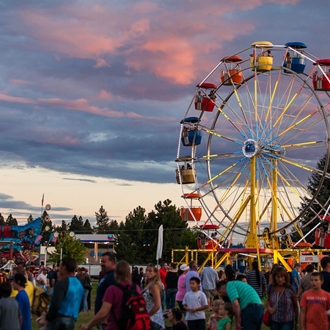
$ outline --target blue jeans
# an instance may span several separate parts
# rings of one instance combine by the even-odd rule
[[[241,328],[242,326],[244,330],[261,330],[263,314],[264,313],[264,309],[262,305],[251,305],[242,310],[241,313]]]
[[[171,289],[166,289],[166,308],[169,309],[174,308],[175,306],[175,297],[177,292],[177,288],[169,288]]]
[[[293,330],[294,328],[294,320],[286,322],[279,322],[271,321],[270,324],[270,329],[273,330]]]
[[[166,310],[165,309],[166,297],[166,292],[164,289],[161,295],[161,299],[162,311]]]
[[[60,330],[58,329],[65,330],[74,330],[75,324],[75,320],[71,317],[55,317],[57,318],[53,320],[48,322],[47,326],[47,330]]]
[[[83,300],[83,305],[82,309],[83,311],[87,311],[87,299],[89,291],[88,289],[84,289]]]

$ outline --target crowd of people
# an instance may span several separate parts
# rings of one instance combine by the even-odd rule
[[[243,274],[227,265],[224,271],[215,271],[209,261],[199,273],[197,262],[193,260],[188,264],[180,264],[177,270],[176,264],[163,262],[159,267],[154,264],[148,264],[145,270],[133,268],[124,260],[116,262],[115,255],[109,251],[101,256],[101,270],[95,298],[94,315],[81,329],[86,330],[94,328],[106,330],[120,330],[125,306],[126,290],[134,289],[144,302],[150,330],[166,329],[166,324],[170,323],[173,330],[231,330],[236,324],[236,329],[253,330],[260,330],[267,313],[267,323],[271,330],[328,330],[330,313],[330,257],[324,255],[319,265],[308,264],[302,271],[301,265],[296,262],[291,273],[287,272],[285,268],[276,264],[267,272],[260,271],[258,262],[252,262],[252,268]],[[31,307],[33,303],[33,293],[35,286],[44,287],[50,298],[49,306],[36,321],[42,330],[73,330],[80,312],[89,310],[88,298],[91,286],[91,280],[85,268],[77,268],[77,264],[73,258],[65,257],[59,265],[49,270],[42,265],[35,276],[23,267],[16,267],[10,279],[0,274],[0,330],[32,330]],[[317,267],[321,267],[323,271],[317,272]],[[206,311],[212,313],[207,319]]]

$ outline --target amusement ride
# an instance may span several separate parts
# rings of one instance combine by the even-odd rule
[[[180,130],[176,161],[176,181],[180,185],[185,206],[180,209],[182,220],[191,222],[201,234],[196,249],[185,248],[183,260],[186,262],[197,257],[197,253],[207,253],[206,262],[211,259],[214,267],[239,258],[265,260],[270,257],[273,263],[280,261],[288,270],[292,265],[288,261],[292,259],[299,259],[303,254],[312,256],[323,253],[324,249],[312,249],[312,244],[306,242],[302,229],[318,218],[320,222],[330,220],[328,213],[329,199],[320,198],[323,182],[330,179],[330,174],[327,170],[329,165],[330,59],[320,59],[311,54],[303,42],[289,42],[284,45],[276,45],[268,41],[257,41],[249,47],[234,54],[223,57],[203,80],[199,82],[189,105],[180,122]],[[312,190],[308,188],[308,179],[315,174],[318,179],[318,187]],[[314,215],[309,221],[303,223],[302,219],[307,212]],[[324,156],[324,169],[318,168],[317,163]],[[295,243],[291,238],[294,233],[300,237]],[[233,242],[237,238],[242,244],[238,248]],[[172,255],[175,260],[175,253],[183,250],[173,250]]]

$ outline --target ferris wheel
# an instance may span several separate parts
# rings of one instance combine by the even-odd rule
[[[330,175],[327,171],[330,153],[329,149],[330,81],[330,59],[319,59],[308,52],[303,42],[289,42],[284,45],[275,45],[268,41],[253,42],[250,47],[232,55],[224,57],[198,85],[188,108],[181,121],[177,157],[176,182],[181,185],[183,198],[186,205],[180,209],[182,220],[193,221],[202,231],[210,228],[217,231],[219,244],[227,243],[233,236],[239,236],[246,247],[257,247],[261,239],[267,247],[280,248],[281,241],[288,241],[291,233],[296,232],[303,238],[301,219],[308,210],[315,215],[312,220],[324,213],[328,203],[321,202],[320,192],[323,181],[329,179]],[[319,180],[319,186],[313,192],[308,188],[308,179],[315,174]],[[317,162],[324,156],[324,169],[318,169]]]

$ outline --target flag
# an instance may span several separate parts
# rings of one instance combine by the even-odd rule
[[[54,233],[51,233],[49,237],[49,242],[53,242],[54,244],[57,240],[57,237],[54,236]]]
[[[163,245],[163,225],[161,225],[158,230],[158,241],[157,245],[156,260],[157,260],[161,259],[162,255]]]
[[[37,237],[34,242],[35,244],[39,242],[42,238],[44,236],[40,235],[38,236]]]
[[[43,207],[44,201],[44,195],[43,193],[42,198],[41,204]]]

